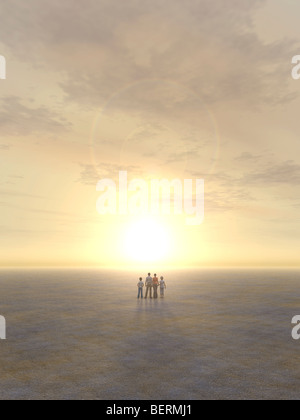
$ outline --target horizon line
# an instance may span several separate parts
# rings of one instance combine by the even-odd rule
[[[138,264],[130,266],[125,264],[122,268],[111,265],[65,265],[46,265],[41,265],[0,265],[0,270],[11,269],[16,269],[20,270],[25,269],[79,269],[106,269],[119,271],[126,270],[124,271],[136,269],[135,270],[142,268],[142,264]],[[178,265],[174,266],[166,264],[165,266],[162,264],[157,264],[157,270],[161,265],[164,270],[173,270],[180,269],[178,270],[207,269],[272,269],[300,269],[300,265],[217,265]],[[148,265],[154,266],[153,262]],[[149,269],[145,269],[146,272]],[[144,264],[147,266],[147,263]]]

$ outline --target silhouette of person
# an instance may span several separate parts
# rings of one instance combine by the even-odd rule
[[[145,298],[146,300],[148,296],[148,292],[150,295],[150,299],[152,299],[152,291],[153,281],[151,275],[151,273],[148,273],[148,277],[146,279],[146,293]]]
[[[140,278],[139,277],[139,281],[137,285],[138,289],[138,297],[136,298],[140,299],[139,298],[143,299],[143,294],[144,282],[142,280],[144,279]]]
[[[164,297],[164,293],[166,288],[166,284],[164,280],[164,277],[160,277],[160,284],[159,282],[160,288],[160,297],[162,298]]]
[[[154,274],[153,281],[154,298],[155,299],[159,298],[158,297],[158,292],[157,294],[158,290],[159,282],[158,278],[156,274]]]

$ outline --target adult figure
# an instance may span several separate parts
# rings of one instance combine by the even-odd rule
[[[150,299],[152,299],[152,292],[153,280],[151,276],[151,273],[148,273],[148,277],[146,279],[146,292],[145,299],[147,299],[148,295],[149,293],[150,295]]]
[[[158,297],[158,292],[157,294],[158,290],[159,282],[158,278],[156,274],[154,274],[153,281],[153,287],[154,295],[154,299],[157,299]]]

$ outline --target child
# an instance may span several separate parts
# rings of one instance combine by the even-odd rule
[[[137,297],[139,300],[140,296],[142,300],[143,298],[143,292],[144,282],[142,280],[144,279],[140,278],[138,284],[137,283],[138,291],[138,297]]]
[[[160,295],[162,299],[164,296],[164,292],[166,288],[166,284],[163,277],[160,277]]]

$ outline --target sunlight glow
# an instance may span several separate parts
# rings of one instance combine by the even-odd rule
[[[126,255],[130,260],[138,262],[154,262],[161,261],[166,258],[170,251],[170,239],[166,228],[155,220],[151,219],[142,219],[137,222],[132,224],[126,231],[124,246]]]

